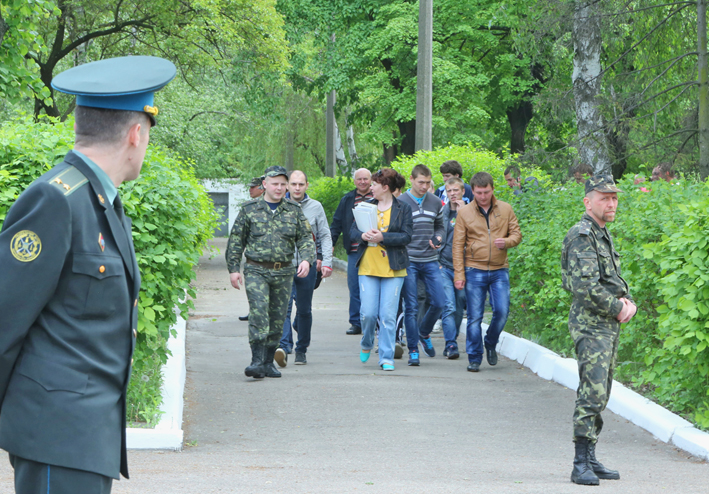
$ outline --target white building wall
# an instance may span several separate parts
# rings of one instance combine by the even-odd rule
[[[203,179],[202,184],[208,192],[223,193],[228,193],[229,197],[228,228],[229,232],[238,214],[241,204],[250,198],[247,185],[238,183],[233,179]]]

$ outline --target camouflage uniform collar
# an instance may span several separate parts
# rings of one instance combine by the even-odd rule
[[[596,230],[601,236],[605,236],[611,238],[606,227],[601,227],[595,220],[592,216],[585,212],[583,215],[582,220],[585,220],[592,225],[592,229]]]
[[[285,195],[280,201],[277,206],[275,210],[272,210],[265,200],[265,194],[263,194],[256,199],[258,207],[268,211],[269,212],[273,211],[273,213],[276,213],[282,206],[285,200]]]

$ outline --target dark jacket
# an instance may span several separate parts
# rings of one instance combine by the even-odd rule
[[[332,244],[334,247],[341,233],[343,240],[343,245],[347,254],[351,253],[351,243],[350,230],[354,220],[352,210],[354,207],[354,202],[357,191],[356,189],[349,192],[343,196],[337,208],[330,226]]]
[[[393,270],[399,270],[409,267],[409,259],[406,247],[410,242],[413,234],[413,219],[411,209],[407,204],[402,202],[394,197],[393,200],[389,227],[387,232],[383,232],[383,241],[380,243],[386,247],[390,268]],[[367,247],[367,242],[361,239],[363,233],[357,227],[356,223],[353,222],[349,234],[349,238],[359,238],[356,264],[358,265]],[[367,201],[373,204],[378,204],[377,200],[374,199]]]
[[[12,454],[37,462],[97,473],[117,479],[120,471],[127,478],[125,433],[126,421],[126,393],[136,335],[140,276],[132,241],[130,220],[124,216],[122,221],[108,201],[100,180],[82,159],[70,152],[61,163],[31,184],[10,209],[0,234],[0,261],[3,289],[0,296],[0,447]]]

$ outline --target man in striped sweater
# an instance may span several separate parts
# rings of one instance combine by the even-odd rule
[[[412,240],[407,247],[410,263],[404,285],[406,339],[409,352],[408,366],[418,366],[420,362],[418,350],[419,340],[425,354],[431,357],[435,357],[435,350],[429,337],[435,323],[441,315],[446,303],[438,260],[438,250],[441,246],[445,233],[443,217],[443,206],[440,199],[428,191],[431,183],[431,172],[425,165],[419,164],[412,169],[410,180],[411,188],[398,198],[411,206],[414,224]],[[423,279],[430,304],[419,326],[417,322],[418,303],[417,296],[417,279]]]

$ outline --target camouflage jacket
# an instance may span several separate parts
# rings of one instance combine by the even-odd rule
[[[628,283],[621,277],[619,254],[615,249],[609,231],[605,227],[601,228],[588,214],[584,214],[580,222],[571,228],[564,239],[561,262],[563,287],[573,295],[573,303],[600,316],[611,318],[616,318],[623,308],[623,303],[618,299],[623,297],[630,299]]]
[[[301,260],[314,264],[316,255],[311,227],[303,213],[301,208],[296,202],[284,198],[273,213],[262,196],[244,203],[232,228],[229,239],[226,254],[227,265],[230,273],[239,272],[242,254],[248,259],[260,262],[280,262],[290,264],[297,246]]]

